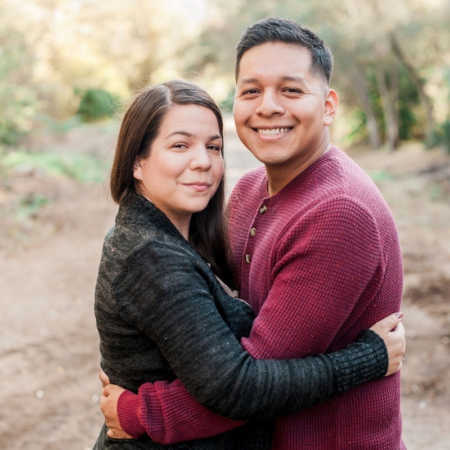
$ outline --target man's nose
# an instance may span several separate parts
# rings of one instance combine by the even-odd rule
[[[276,93],[270,90],[268,90],[263,93],[259,105],[257,106],[256,113],[262,116],[268,117],[268,116],[283,114],[284,109],[277,96]]]

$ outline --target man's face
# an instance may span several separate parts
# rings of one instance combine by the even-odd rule
[[[237,132],[241,140],[258,159],[268,166],[299,166],[313,155],[327,147],[326,127],[332,123],[337,99],[333,97],[330,101],[330,95],[335,96],[335,92],[329,89],[323,76],[311,69],[312,58],[309,50],[299,45],[276,42],[268,42],[252,48],[244,53],[240,62],[234,108],[234,116]]]

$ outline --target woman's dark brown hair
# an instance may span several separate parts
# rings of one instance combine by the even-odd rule
[[[139,93],[125,114],[121,125],[111,173],[110,184],[112,197],[118,204],[131,191],[136,191],[136,181],[133,175],[134,164],[138,159],[147,157],[150,150],[151,144],[158,134],[160,126],[165,115],[172,105],[197,105],[207,108],[213,112],[216,117],[222,139],[223,139],[223,122],[220,110],[214,101],[207,92],[195,85],[184,81],[174,80],[146,89]],[[216,192],[204,210],[193,214],[190,225],[189,240],[200,255],[210,263],[214,272],[228,284],[233,285],[233,278],[229,263],[223,212],[224,206],[224,180],[223,178]]]

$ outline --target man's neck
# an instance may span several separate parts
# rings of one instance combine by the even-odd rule
[[[268,181],[267,189],[270,196],[276,195],[280,191],[295,178],[309,167],[331,148],[331,144],[328,138],[315,152],[313,152],[306,157],[293,162],[291,165],[277,165],[272,166],[266,165],[266,170]]]

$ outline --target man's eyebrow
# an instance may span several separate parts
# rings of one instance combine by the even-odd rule
[[[299,76],[293,76],[287,75],[280,78],[284,81],[292,81],[307,84],[306,80],[303,77]],[[241,80],[241,84],[243,84],[258,83],[258,79],[254,78],[245,78]]]
[[[259,81],[255,78],[244,78],[242,79],[240,84],[247,84],[252,83],[256,83]]]
[[[305,84],[307,84],[306,80],[303,77],[299,76],[283,76],[282,79],[284,81],[290,81],[297,82]]]

